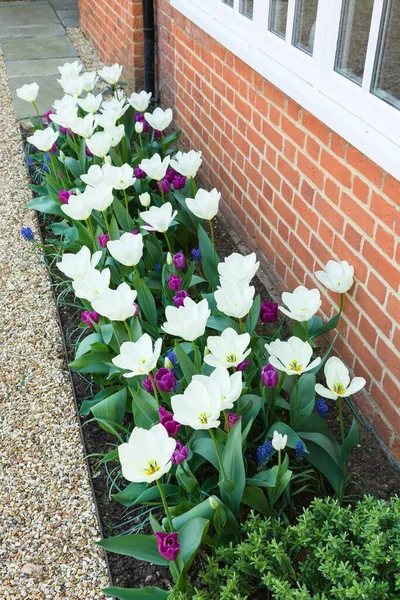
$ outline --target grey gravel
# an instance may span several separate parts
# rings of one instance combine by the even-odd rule
[[[0,575],[2,600],[104,599],[100,588],[108,585],[104,555],[94,543],[100,537],[79,434],[78,421],[74,409],[71,386],[65,367],[60,334],[49,279],[39,250],[20,236],[20,227],[30,226],[39,238],[34,213],[24,208],[31,196],[19,129],[15,120],[2,58],[0,54],[0,366]]]

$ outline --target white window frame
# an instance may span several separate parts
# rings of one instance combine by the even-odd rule
[[[290,97],[396,178],[400,180],[400,111],[370,92],[375,59],[375,50],[380,30],[382,12],[386,0],[375,0],[362,87],[334,71],[335,55],[343,0],[319,0],[313,52],[313,57],[292,45],[293,20],[296,0],[288,0],[288,29],[285,40],[268,30],[268,14],[271,0],[254,0],[253,20],[239,13],[239,0],[234,0],[234,8],[229,7],[220,0],[170,0],[171,5]]]

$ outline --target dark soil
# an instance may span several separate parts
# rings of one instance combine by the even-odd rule
[[[360,430],[361,444],[352,453],[349,462],[349,470],[352,474],[352,480],[361,486],[364,491],[384,499],[400,492],[400,474],[391,465],[373,435],[361,426]],[[156,566],[127,557],[109,553],[108,557],[113,585],[132,588],[153,585],[166,589],[171,581],[168,569]],[[89,458],[95,497],[105,538],[122,533],[131,527],[132,523],[125,527],[121,526],[128,518],[127,509],[109,498],[109,484],[106,471],[96,458]],[[102,454],[110,449],[115,439],[102,430],[94,423],[85,423],[88,419],[80,418],[87,454]],[[66,345],[68,362],[74,359],[74,350],[73,346],[76,328],[80,313],[70,306],[62,306],[59,310],[60,318],[65,337],[68,341]],[[220,256],[227,256],[237,249],[224,222],[220,219],[216,226],[217,250]],[[76,374],[71,374],[78,405],[91,394],[89,382]],[[331,402],[328,421],[338,437],[340,435],[336,412]],[[260,281],[255,280],[256,293],[260,293],[262,299],[271,299],[268,291]],[[349,407],[345,407],[344,415],[347,430],[350,426],[353,414]],[[311,496],[305,495],[296,501],[299,511],[311,500]],[[259,590],[250,600],[266,600],[266,590]],[[279,322],[285,332],[289,331],[288,322],[281,316]],[[349,491],[360,494],[360,489],[354,484]],[[44,240],[49,236],[43,226],[42,233]]]

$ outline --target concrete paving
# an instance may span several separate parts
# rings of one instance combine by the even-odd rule
[[[57,69],[58,65],[77,60],[77,53],[66,32],[65,28],[79,26],[78,0],[40,0],[31,2],[23,1],[0,3],[0,47],[2,52],[17,119],[25,118],[33,111],[31,106],[17,97],[15,91],[24,84],[36,81],[40,87],[39,97],[37,102],[40,112],[48,110],[56,99],[61,97],[63,93],[57,81],[60,75]]]

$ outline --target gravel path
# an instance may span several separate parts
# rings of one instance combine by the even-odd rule
[[[87,600],[105,598],[99,589],[108,584],[103,555],[94,544],[99,534],[73,403],[71,388],[63,360],[61,340],[49,280],[39,252],[19,235],[20,227],[29,225],[38,235],[34,214],[23,207],[31,196],[18,127],[15,121],[2,58],[0,54],[0,366],[0,596],[2,600],[73,599]]]

